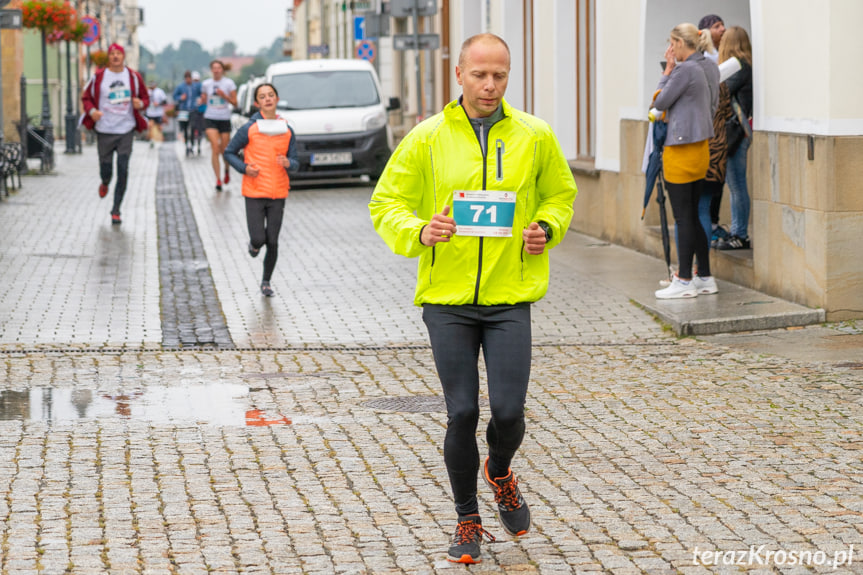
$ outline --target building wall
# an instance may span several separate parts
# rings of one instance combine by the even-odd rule
[[[597,128],[595,167],[602,170],[618,171],[620,167],[620,120],[624,117],[631,117],[635,109],[640,111],[639,82],[639,66],[642,47],[639,43],[643,11],[639,0],[604,0],[596,4],[596,60]]]
[[[751,14],[755,97],[753,144],[749,153],[748,183],[752,204],[750,228],[753,248],[749,255],[712,251],[710,265],[717,276],[807,305],[826,309],[829,320],[863,317],[863,259],[856,256],[856,231],[863,228],[863,77],[855,60],[863,48],[863,39],[854,29],[863,16],[863,3],[851,0],[828,0],[816,3],[799,0],[751,0],[744,4],[722,3],[719,10],[701,2],[700,11],[719,12],[729,25],[735,23],[726,13]],[[656,14],[653,10],[668,11],[676,0],[646,0],[636,21],[624,14],[638,14],[635,0],[614,0],[598,5],[598,91],[600,128],[597,159],[598,173],[575,173],[580,192],[575,207],[573,228],[659,256],[662,249],[656,229],[659,211],[652,201],[643,222],[640,217],[645,181],[640,169],[647,124],[642,118],[645,105],[626,107],[644,98],[654,56],[645,56],[640,65],[630,59],[625,37],[641,38],[646,53],[659,35],[656,21],[678,19],[678,13]],[[728,222],[729,193],[725,192],[723,222]],[[629,78],[645,74],[633,91]],[[657,81],[661,69],[655,64]]]
[[[859,56],[863,46],[858,24],[863,16],[863,3],[855,0],[829,0],[813,4],[804,0],[753,0],[753,19],[757,18],[759,28],[763,30],[763,41],[756,35],[752,40],[758,47],[754,69],[756,84],[766,88],[757,94],[755,105],[755,129],[769,131],[831,135],[863,135],[863,74],[852,72],[859,69]],[[806,41],[789,41],[790,37]]]
[[[2,57],[2,93],[3,125],[0,129],[3,131],[4,141],[21,141],[15,124],[20,117],[20,78],[23,71],[23,60],[20,56],[23,48],[23,33],[19,30],[1,30],[0,35],[0,57]],[[6,8],[19,8],[23,0],[14,0]]]

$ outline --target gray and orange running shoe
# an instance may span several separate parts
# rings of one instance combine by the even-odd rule
[[[494,493],[495,501],[498,505],[499,520],[504,530],[511,536],[521,536],[528,532],[531,524],[529,507],[522,496],[518,487],[518,481],[511,468],[506,476],[492,479],[488,472],[488,456],[483,467],[483,474],[485,481]]]
[[[495,537],[482,528],[481,516],[477,515],[459,515],[458,522],[452,543],[449,549],[447,558],[450,562],[470,564],[482,563],[480,546],[484,535],[491,542],[495,542]]]

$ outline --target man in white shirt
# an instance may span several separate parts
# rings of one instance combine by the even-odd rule
[[[99,197],[104,198],[108,192],[108,186],[112,178],[114,153],[117,153],[117,178],[111,215],[113,225],[120,225],[120,206],[126,191],[129,161],[135,129],[141,131],[147,130],[147,122],[140,112],[149,105],[149,96],[140,73],[125,66],[125,52],[122,46],[115,43],[108,48],[108,66],[97,71],[84,88],[82,98],[84,113],[81,123],[87,128],[95,131],[99,158],[101,183],[99,187]]]
[[[146,113],[149,123],[149,134],[152,148],[153,144],[153,140],[159,141],[163,141],[162,129],[161,126],[164,120],[165,109],[165,105],[167,101],[167,95],[162,89],[158,87],[156,81],[150,81],[148,93],[150,98],[150,104],[147,109]]]
[[[209,64],[213,77],[202,82],[201,95],[201,103],[207,106],[204,113],[205,133],[210,143],[212,155],[211,161],[216,178],[216,192],[222,192],[220,161],[225,148],[230,140],[231,128],[230,118],[234,107],[237,103],[237,88],[233,80],[224,76],[224,64],[219,60],[214,60]],[[224,183],[228,184],[230,177],[229,166],[225,161],[224,176]]]

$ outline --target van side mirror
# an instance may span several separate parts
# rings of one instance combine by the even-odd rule
[[[392,97],[389,99],[389,103],[386,109],[389,111],[397,110],[401,108],[400,99],[397,97]]]

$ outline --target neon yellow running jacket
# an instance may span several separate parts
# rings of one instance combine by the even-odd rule
[[[453,101],[441,112],[417,125],[402,141],[394,152],[376,186],[369,204],[371,219],[376,230],[394,253],[410,257],[420,256],[414,302],[417,306],[426,303],[450,305],[474,304],[497,305],[537,301],[545,295],[549,280],[548,250],[562,241],[572,217],[574,201],[577,191],[573,176],[558,141],[547,123],[533,116],[515,109],[503,100],[504,117],[490,128],[486,158],[465,111],[457,101]],[[428,248],[419,242],[421,229],[448,204],[452,210],[453,193],[457,190],[496,190],[517,192],[512,238],[455,236],[449,241]],[[541,255],[529,255],[523,249],[522,230],[536,220],[548,223],[552,238]]]

